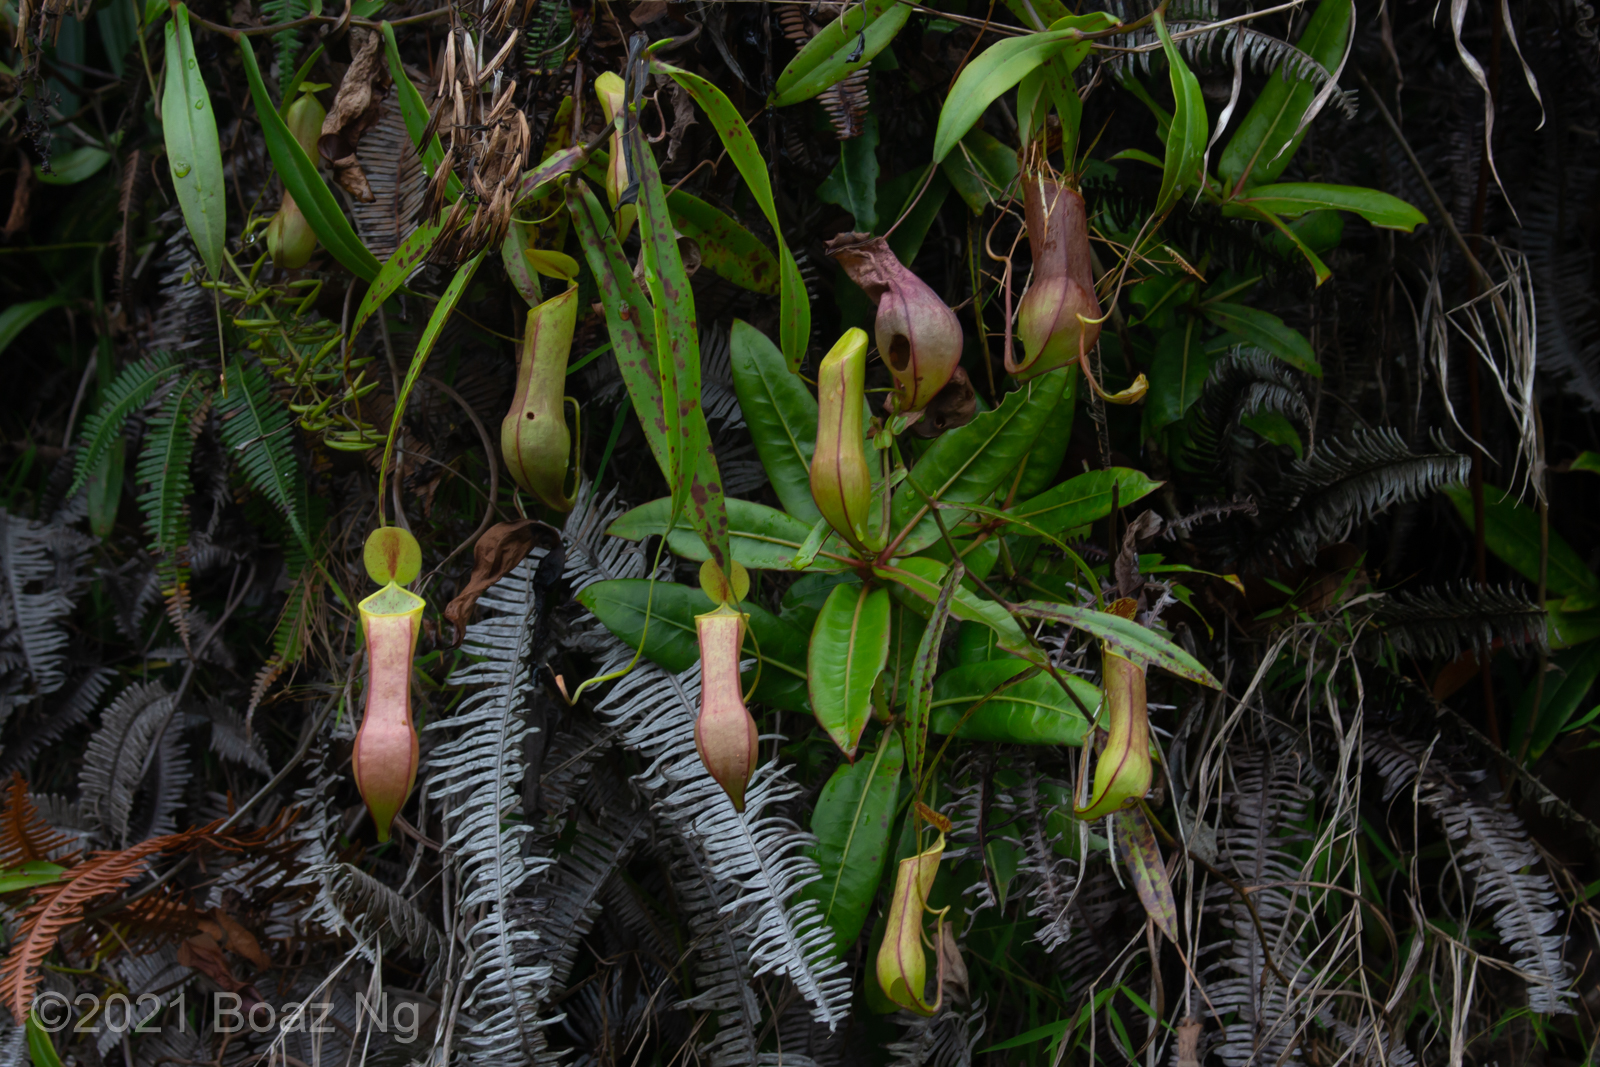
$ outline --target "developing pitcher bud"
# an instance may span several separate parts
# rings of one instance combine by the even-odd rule
[[[1102,671],[1104,710],[1108,723],[1107,738],[1096,765],[1092,793],[1088,806],[1074,809],[1080,819],[1094,820],[1135,804],[1149,792],[1152,778],[1145,670],[1140,666],[1102,645]],[[1133,619],[1135,602],[1128,597],[1112,604],[1107,610],[1128,619]]]
[[[610,206],[618,212],[616,222],[618,242],[625,241],[630,232],[637,213],[636,205],[628,204],[618,208],[618,201],[630,183],[622,135],[613,132],[610,143],[610,156],[605,179],[605,187]],[[607,71],[596,77],[594,89],[607,123],[613,123],[626,106],[626,85],[617,73]]]
[[[695,617],[701,656],[701,706],[695,728],[696,747],[703,765],[728,795],[736,811],[745,811],[745,790],[758,758],[758,729],[743,700],[739,664],[746,617],[725,604],[712,612]]]
[[[575,287],[534,307],[528,312],[520,356],[515,395],[501,427],[501,452],[509,474],[520,487],[554,510],[567,513],[574,506],[578,475],[573,439],[564,417],[566,371],[575,329],[578,291]]]
[[[947,384],[960,362],[964,336],[956,315],[927,284],[902,264],[883,238],[859,233],[845,233],[835,238],[825,249],[876,304],[875,339],[879,353],[894,377],[898,413],[921,411]]]
[[[318,240],[309,223],[290,194],[285,190],[281,206],[267,225],[266,237],[269,253],[275,266],[286,269],[299,269],[308,262],[318,246]]]
[[[1095,292],[1084,201],[1081,195],[1040,172],[1024,179],[1025,218],[1033,260],[1033,279],[1018,308],[1017,331],[1025,357],[1018,364],[1007,354],[1006,370],[1023,381],[1074,362],[1097,343],[1101,325],[1098,321],[1102,313]]]
[[[318,246],[318,239],[291,195],[285,190],[280,208],[269,223],[266,235],[269,253],[275,266],[286,269],[299,269],[308,262]],[[295,139],[313,161],[317,161],[316,144],[326,112],[313,95],[304,92],[290,107],[286,116],[286,123]]]
[[[354,744],[352,762],[356,783],[373,820],[379,842],[388,841],[393,820],[405,803],[415,780],[419,755],[417,734],[412,722],[410,699],[411,667],[425,601],[392,582],[358,604],[368,652],[368,681],[364,716]]]
[[[871,498],[871,477],[863,449],[863,402],[867,339],[863,330],[853,328],[847,331],[824,357],[818,369],[818,431],[810,473],[811,490],[818,510],[844,539],[857,548],[865,551]]]
[[[318,160],[317,145],[327,113],[313,94],[306,92],[299,96],[289,108],[285,116],[285,121],[293,137],[314,163]]]

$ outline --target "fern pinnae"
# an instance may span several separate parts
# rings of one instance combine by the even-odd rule
[[[73,608],[72,592],[60,580],[53,524],[25,520],[0,507],[0,576],[5,583],[5,607],[0,613],[0,625],[9,631],[0,636],[0,646],[14,647],[19,652],[29,685],[7,678],[3,689],[9,694],[26,692],[34,697],[55,692],[65,683],[64,663],[68,640],[64,621]],[[37,593],[28,591],[34,586],[43,586]]]
[[[1399,593],[1378,602],[1373,617],[1376,625],[1363,637],[1363,646],[1374,647],[1380,641],[1388,641],[1400,654],[1436,658],[1453,658],[1465,648],[1481,654],[1498,642],[1519,653],[1547,646],[1547,613],[1530,599],[1509,590],[1491,586],[1462,583],[1454,589],[1449,585]]]
[[[775,761],[757,766],[747,788],[745,812],[736,812],[724,791],[706,771],[696,751],[693,733],[699,696],[699,665],[675,675],[653,664],[642,663],[615,684],[596,710],[623,732],[621,742],[651,761],[639,778],[643,787],[663,790],[657,805],[670,824],[701,847],[714,877],[730,885],[733,897],[723,908],[744,912],[750,925],[749,953],[754,977],[773,970],[786,975],[811,1006],[813,1019],[835,1029],[848,1013],[850,983],[842,960],[834,958],[830,931],[815,900],[800,899],[799,889],[820,877],[820,867],[804,850],[813,838],[768,809],[790,802],[800,791]]]
[[[523,741],[530,730],[525,711],[532,687],[532,621],[539,608],[533,562],[526,560],[479,599],[480,620],[469,626],[463,647],[469,655],[481,658],[450,675],[449,684],[483,686],[465,700],[457,714],[427,726],[456,735],[436,747],[428,758],[427,794],[446,811],[446,849],[454,854],[462,882],[457,911],[481,916],[467,931],[467,942],[476,949],[469,970],[461,977],[470,991],[464,1005],[479,1016],[464,1038],[473,1059],[489,1063],[526,1063],[538,1055],[544,1044],[536,1011],[552,967],[527,961],[538,935],[520,922],[519,890],[552,860],[522,856],[522,838],[534,828],[518,820],[524,772]]]
[[[1550,876],[1535,869],[1541,860],[1522,822],[1499,794],[1483,798],[1454,779],[1442,764],[1434,747],[1384,732],[1372,732],[1363,743],[1363,757],[1385,781],[1385,802],[1415,783],[1417,797],[1439,822],[1450,840],[1460,848],[1461,869],[1472,877],[1473,900],[1492,909],[1495,931],[1525,978],[1530,1009],[1541,1014],[1573,1014],[1572,968],[1562,955],[1567,936],[1562,929],[1558,895]],[[1481,779],[1484,772],[1476,771],[1457,776],[1466,780]]]
[[[601,909],[603,890],[645,832],[647,818],[641,812],[615,819],[611,828],[577,819],[572,843],[542,875],[532,892],[550,903],[537,922],[548,934],[549,949],[545,959],[551,969],[550,982],[552,990],[565,987],[575,962],[581,939],[587,935]]]
[[[268,379],[258,367],[237,358],[229,363],[227,373],[228,395],[218,403],[223,440],[249,485],[265,495],[283,514],[308,556],[313,554],[303,514],[305,479],[294,457],[289,436],[292,424],[288,410],[272,393]]]
[[[189,468],[195,440],[191,428],[196,410],[205,404],[200,391],[201,376],[195,372],[169,392],[149,424],[136,473],[137,482],[145,488],[138,499],[145,523],[167,612],[187,651],[191,645],[188,621],[189,594],[189,568],[187,560],[189,533],[188,498],[193,491]]]
[[[80,787],[84,813],[114,841],[126,846],[135,797],[155,748],[160,745],[177,699],[159,682],[129,684],[102,713],[100,725],[89,739],[80,776]]]
[[[177,369],[172,353],[158,351],[125,367],[106,390],[96,411],[87,418],[80,433],[78,455],[71,487],[66,496],[75,496],[118,436],[122,433],[129,415],[147,402],[161,380]]]
[[[1414,454],[1394,428],[1352,431],[1348,437],[1319,446],[1316,452],[1295,463],[1265,510],[1270,512],[1266,542],[1287,553],[1302,558],[1312,558],[1320,546],[1342,539],[1353,525],[1369,520],[1397,503],[1416,500],[1446,485],[1464,483],[1470,463],[1469,457],[1450,451],[1436,441],[1436,452]]]

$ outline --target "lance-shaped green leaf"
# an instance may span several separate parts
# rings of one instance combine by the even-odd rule
[[[429,222],[420,225],[398,245],[383,266],[363,297],[351,325],[348,337],[355,338],[370,318],[392,296],[400,289],[411,276],[423,266],[441,231],[440,224]]]
[[[1018,172],[1015,150],[996,139],[980,128],[973,128],[960,139],[960,149],[949,154],[940,165],[942,172],[974,215],[981,215],[988,206],[1003,202],[1009,197]]]
[[[1142,809],[1137,807],[1117,812],[1112,819],[1118,854],[1129,872],[1134,888],[1149,917],[1168,939],[1177,942],[1177,907],[1154,832]]]
[[[1055,679],[1042,671],[1020,681],[1013,680],[1036,667],[1021,659],[1009,658],[964,664],[941,673],[935,683],[932,695],[930,727],[935,734],[954,734],[959,738],[996,743],[1081,746],[1088,731],[1084,708],[1093,716],[1101,701],[1100,689],[1075,675],[1063,675],[1073,692],[1070,696]]]
[[[1484,534],[1486,547],[1530,582],[1539,582],[1540,540],[1540,522],[1536,511],[1497,487],[1485,484],[1484,489]],[[1568,611],[1586,610],[1600,604],[1600,578],[1585,564],[1583,559],[1556,530],[1548,530],[1546,585],[1549,594],[1570,599],[1562,608]],[[1451,500],[1469,530],[1474,528],[1474,511],[1469,490],[1462,486],[1447,486],[1442,490]]]
[[[667,474],[675,512],[685,510],[710,551],[711,557],[725,573],[731,571],[727,516],[719,478],[699,482],[700,493],[690,493],[703,454],[709,455],[709,436],[701,406],[700,351],[693,292],[680,255],[659,171],[638,123],[627,132],[639,184],[638,217],[644,273],[654,314],[656,367],[665,418],[669,467]]]
[[[513,200],[518,203],[531,198],[539,198],[548,194],[547,185],[562,176],[582,169],[590,159],[581,144],[560,149],[543,160],[536,167],[522,175]]]
[[[197,63],[186,4],[175,6],[173,20],[165,25],[165,81],[161,104],[161,119],[170,172],[186,226],[200,256],[212,278],[220,278],[226,239],[226,199],[219,137],[210,94]]]
[[[1069,71],[1076,68],[1089,53],[1091,44],[1083,35],[1114,26],[1118,20],[1109,13],[1097,12],[1059,20],[1051,30],[1006,39],[990,46],[964,69],[949,93],[942,108],[935,136],[933,161],[941,162],[975,125],[992,102],[1019,83],[1024,76],[1057,55],[1064,56]]]
[[[388,21],[381,24],[390,76],[395,86],[402,116],[408,133],[421,158],[425,174],[431,179],[444,158],[441,138],[436,133],[425,146],[422,139],[430,123],[431,115],[428,105],[407,74],[400,56],[394,30]],[[453,173],[446,180],[445,197],[452,203],[459,199],[462,189],[460,178]]]
[[[924,629],[912,660],[909,686],[906,695],[906,715],[905,734],[909,744],[908,759],[914,783],[922,780],[930,708],[944,632],[951,614],[953,599],[965,575],[965,568],[958,562],[947,572],[927,625]]]
[[[887,729],[874,752],[852,763],[841,763],[824,786],[812,814],[810,828],[818,843],[810,850],[821,869],[821,878],[807,886],[802,895],[819,902],[824,921],[832,931],[835,953],[841,955],[857,941],[881,882],[904,763],[902,744],[897,732]]]
[[[1535,692],[1539,687],[1531,684],[1525,687],[1514,716],[1509,751],[1519,754],[1526,743],[1526,756],[1531,764],[1539,759],[1583,706],[1600,672],[1600,643],[1590,642],[1580,647],[1559,652],[1552,658],[1551,670],[1546,676],[1538,709],[1534,707]]]
[[[1428,220],[1422,212],[1404,200],[1372,188],[1316,183],[1283,183],[1249,187],[1243,195],[1234,199],[1224,206],[1224,214],[1236,217],[1247,217],[1248,213],[1241,208],[1254,208],[1291,219],[1298,218],[1312,211],[1331,209],[1350,212],[1358,215],[1376,227],[1400,230],[1409,233]]]
[[[1043,665],[1047,660],[1042,652],[1029,641],[1016,621],[1002,605],[979,597],[963,587],[958,587],[951,600],[951,614],[961,620],[982,623],[995,632],[999,646],[1022,657],[1032,663]],[[938,598],[945,582],[947,566],[942,562],[923,556],[897,560],[889,566],[874,566],[874,574],[906,591],[904,602],[922,614],[927,614]]]
[[[380,272],[382,266],[361,241],[312,161],[297,142],[269,96],[248,37],[239,37],[238,45],[252,98],[268,152],[283,183],[324,247],[344,266],[359,278],[370,283]]]
[[[26,1015],[25,1024],[26,1040],[31,1064],[35,1067],[62,1067],[63,1062],[55,1047],[51,1029],[47,1029],[41,1020],[37,1009],[30,1008]]]
[[[1170,424],[1179,421],[1198,399],[1210,372],[1211,355],[1202,341],[1200,324],[1191,317],[1179,327],[1163,332],[1156,342],[1156,353],[1150,369],[1150,389],[1144,404],[1143,428],[1146,435],[1152,434]]]
[[[61,880],[61,876],[68,868],[57,864],[37,860],[24,862],[15,867],[0,871],[0,894],[56,883]]]
[[[839,206],[850,212],[854,219],[856,230],[866,232],[874,230],[878,223],[877,198],[879,167],[876,153],[878,134],[876,118],[869,113],[864,120],[860,134],[841,142],[838,161],[829,175],[816,190],[818,200]]]
[[[901,542],[896,552],[909,555],[931,545],[940,538],[938,524],[925,500],[930,499],[943,503],[980,503],[993,494],[1008,474],[1014,475],[1063,393],[1068,372],[1065,368],[1039,376],[1008,395],[997,409],[977,415],[968,425],[944,433],[919,460],[904,483],[895,490],[891,506],[893,537],[912,524],[912,530]],[[962,520],[962,512],[946,510],[943,517],[947,530]]]
[[[1104,644],[1130,660],[1158,666],[1178,676],[1212,688],[1221,688],[1216,678],[1188,653],[1158,632],[1107,612],[1068,604],[1030,600],[1014,606],[1017,615],[1070,625],[1100,639]]]
[[[481,252],[460,266],[436,305],[418,341],[395,405],[379,472],[379,500],[383,499],[385,480],[392,464],[394,447],[399,427],[405,412],[410,393],[419,379],[434,346],[484,256]]]
[[[701,590],[679,584],[635,579],[599,581],[583,588],[575,597],[619,639],[636,650],[643,646],[643,655],[667,670],[680,673],[699,661],[695,616],[713,611],[716,606]],[[758,663],[743,674],[746,685],[755,684],[750,700],[801,714],[811,714],[806,684],[807,633],[748,600],[738,606],[748,617],[749,636],[742,654]]]
[[[667,204],[679,234],[696,242],[701,254],[701,267],[738,286],[765,295],[778,295],[780,288],[780,272],[777,258],[754,234],[714,206],[682,190],[675,190],[668,195]]]
[[[1207,319],[1250,344],[1257,346],[1297,368],[1316,377],[1322,377],[1322,370],[1309,341],[1300,333],[1287,325],[1277,316],[1269,312],[1235,303],[1212,301],[1198,305]]]
[[[1007,513],[1053,536],[1096,522],[1110,514],[1113,488],[1117,490],[1118,505],[1125,507],[1143,498],[1163,484],[1132,468],[1114,467],[1080,474],[1014,506]]]
[[[820,516],[811,494],[808,469],[814,452],[818,415],[817,401],[798,376],[790,373],[782,353],[760,330],[737,318],[730,331],[730,359],[734,386],[742,414],[773,489],[789,515],[802,522],[814,524]]]
[[[615,238],[609,214],[585,182],[575,182],[567,189],[567,203],[577,236],[591,270],[605,314],[612,351],[653,455],[664,474],[668,469],[666,424],[656,366],[655,331],[644,327],[649,301],[635,280],[630,266]],[[693,495],[721,494],[720,481],[713,456],[708,446],[699,452],[694,475]],[[697,417],[703,421],[704,415],[697,406]]]
[[[1345,53],[1353,17],[1353,0],[1321,0],[1295,45],[1303,56],[1290,58],[1273,73],[1225,146],[1216,166],[1218,174],[1230,189],[1242,181],[1271,182],[1284,173],[1305,133],[1300,125],[1320,86],[1308,73],[1305,57],[1321,67],[1324,78],[1338,67]],[[1295,74],[1285,69],[1294,63]]]
[[[1206,149],[1209,129],[1204,97],[1197,78],[1187,65],[1168,31],[1162,11],[1158,9],[1151,15],[1167,59],[1174,104],[1172,120],[1167,132],[1161,187],[1157,199],[1157,213],[1163,213],[1170,209],[1186,191],[1204,180],[1202,161]]]
[[[852,584],[834,587],[819,614],[810,639],[807,662],[811,703],[818,722],[844,753],[852,760],[870,713],[872,688],[887,661],[890,641],[890,597],[885,589]]]
[[[752,501],[729,497],[726,502],[729,525],[729,540],[733,559],[750,569],[788,569],[795,556],[810,535],[810,528],[783,512]],[[670,498],[660,498],[630,510],[614,521],[607,531],[610,535],[636,541],[666,534],[672,509]],[[711,557],[705,543],[686,515],[680,513],[668,539],[670,550],[684,558],[701,562]],[[838,551],[843,547],[835,543],[831,550]]]
[[[780,344],[791,369],[797,371],[805,356],[811,329],[811,315],[809,297],[796,262],[783,237],[772,190],[770,176],[756,141],[743,118],[724,93],[704,77],[653,58],[652,65],[657,72],[667,74],[686,90],[706,113],[729,155],[768,221],[779,244],[780,284]]]
[[[775,84],[770,106],[785,107],[811,99],[873,61],[892,41],[909,18],[913,7],[902,0],[868,0],[860,5],[846,7],[844,14],[817,33],[782,71]]]

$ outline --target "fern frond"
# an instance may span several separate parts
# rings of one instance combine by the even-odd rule
[[[1520,819],[1498,794],[1483,798],[1457,781],[1447,770],[1433,748],[1386,732],[1373,732],[1363,744],[1363,756],[1385,780],[1385,802],[1415,782],[1418,798],[1439,822],[1449,839],[1459,845],[1463,869],[1474,880],[1474,900],[1493,910],[1496,933],[1526,977],[1529,1008],[1543,1014],[1572,1014],[1572,969],[1562,955],[1566,939],[1556,890],[1549,876],[1536,870],[1541,859]],[[1482,778],[1483,772],[1471,772],[1470,777]]]
[[[713,1067],[734,1067],[755,1062],[764,1015],[748,966],[748,936],[737,916],[731,913],[732,891],[712,875],[703,853],[694,843],[676,834],[669,838],[670,858],[668,870],[677,903],[697,941],[694,995],[675,1006],[691,1010],[717,1013],[717,1035],[698,1049]]]
[[[1333,1030],[1335,1038],[1349,1050],[1350,1062],[1357,1067],[1416,1067],[1416,1059],[1403,1041],[1384,1032],[1386,1028],[1375,1029],[1372,1018],[1363,1018],[1357,1028],[1340,1019],[1325,1016],[1321,1021]]]
[[[4,964],[0,964],[0,998],[18,1021],[27,1017],[39,979],[39,969],[65,929],[81,921],[84,911],[96,900],[120,889],[147,872],[151,858],[169,843],[164,838],[153,838],[124,851],[99,853],[68,871],[65,882],[41,889],[38,901],[23,913]]]
[[[262,774],[272,773],[266,750],[259,736],[249,734],[241,717],[224,702],[214,701],[207,704],[196,720],[210,723],[210,750],[223,760],[245,766]]]
[[[284,554],[289,585],[284,604],[272,633],[273,652],[257,673],[253,681],[244,720],[245,731],[249,733],[254,714],[273,684],[282,673],[302,658],[310,635],[313,619],[318,610],[322,577],[310,563],[304,547],[298,544],[285,545]]]
[[[290,414],[282,402],[272,395],[268,378],[258,367],[235,358],[227,370],[228,396],[218,399],[222,438],[232,457],[249,484],[268,498],[283,514],[308,556],[312,553],[304,516],[306,480],[292,452],[290,433]]]
[[[124,850],[97,852],[64,873],[62,882],[35,890],[38,899],[21,916],[6,959],[0,965],[0,999],[18,1020],[26,1017],[40,980],[39,968],[65,930],[83,921],[85,912],[99,899],[119,891],[148,871],[151,862],[158,854],[192,852],[211,847],[238,854],[253,853],[278,858],[284,850],[276,845],[291,825],[295,812],[288,812],[258,831],[235,835],[218,832],[220,822],[150,839]],[[116,915],[155,914],[175,897],[157,901],[157,908],[128,909]]]
[[[339,863],[324,867],[315,872],[319,875],[328,901],[335,905],[343,926],[360,942],[381,942],[384,953],[400,946],[414,955],[436,962],[445,952],[445,936],[416,904],[369,874],[347,863]]]
[[[1040,919],[1040,926],[1034,936],[1049,952],[1062,945],[1071,937],[1070,909],[1078,887],[1078,861],[1058,855],[1047,831],[1049,813],[1039,788],[1042,782],[1030,766],[1020,791],[1024,816],[1020,823],[1023,835],[1024,857],[1018,868],[1019,875],[1027,876],[1029,902],[1028,916]]]
[[[1243,430],[1242,419],[1267,412],[1280,415],[1304,428],[1310,421],[1309,408],[1293,372],[1283,362],[1255,347],[1242,345],[1232,348],[1213,364],[1200,399],[1182,423],[1187,433],[1174,460],[1200,495],[1223,496],[1238,495],[1246,491],[1263,455],[1255,449],[1254,435]]]
[[[0,606],[0,649],[18,652],[26,677],[20,680],[7,679],[4,690],[36,696],[54,692],[66,682],[63,667],[68,638],[64,623],[73,606],[71,591],[59,580],[52,525],[21,519],[0,508],[0,576],[4,581],[4,599]],[[0,659],[0,670],[5,670],[5,663]]]
[[[894,1057],[890,1062],[890,1067],[971,1067],[974,1061],[973,1050],[985,1030],[984,1012],[981,1003],[966,1013],[948,1007],[935,1016],[927,1017],[904,1011],[897,1013],[895,1020],[902,1027],[903,1035],[899,1041],[889,1044],[885,1050]]]
[[[1344,539],[1350,529],[1397,504],[1417,500],[1447,485],[1464,482],[1470,463],[1468,457],[1443,449],[1430,453],[1412,453],[1396,429],[1369,430],[1355,429],[1347,439],[1328,442],[1302,461],[1297,461],[1263,507],[1266,518],[1263,542],[1290,556],[1310,559],[1321,546]]]
[[[646,830],[647,819],[642,812],[617,818],[613,829],[578,820],[570,847],[559,855],[555,864],[546,870],[533,888],[534,895],[550,902],[538,919],[549,947],[540,955],[551,968],[551,989],[563,988],[571,973],[582,938],[586,937],[602,907],[602,891]]]
[[[573,40],[571,8],[562,0],[540,0],[526,31],[525,61],[530,74],[537,76],[556,74],[564,65],[567,51],[571,49]]]
[[[106,390],[96,411],[86,419],[79,437],[78,453],[73,480],[67,496],[75,496],[112,444],[122,433],[129,415],[148,400],[161,380],[177,370],[171,352],[158,351],[125,367]]]
[[[740,814],[698,758],[693,735],[699,696],[699,664],[676,676],[652,664],[642,664],[615,684],[596,710],[623,732],[621,742],[651,762],[639,778],[645,788],[669,787],[656,803],[669,823],[700,847],[714,876],[734,889],[729,907],[748,915],[750,934],[749,954],[755,976],[774,971],[787,975],[811,1007],[813,1019],[835,1029],[847,1016],[850,984],[842,961],[833,956],[832,935],[815,900],[801,899],[800,889],[821,875],[816,862],[804,850],[814,839],[768,809],[785,805],[801,792],[774,761],[757,767],[747,787],[746,810]],[[618,661],[632,657],[619,643]]]
[[[28,719],[25,727],[11,726],[9,730],[10,738],[0,754],[0,775],[21,770],[43,749],[86,721],[116,676],[114,671],[104,667],[93,667],[62,689],[60,698],[49,700],[41,712]]]
[[[287,80],[293,73],[301,46],[300,33],[296,30],[285,30],[274,34],[272,38],[276,50],[277,66],[277,75],[281,83]],[[289,22],[303,17],[311,11],[309,0],[261,0],[260,10],[268,25]]]
[[[468,627],[463,649],[477,661],[451,674],[449,684],[480,687],[464,701],[457,715],[427,724],[429,729],[452,734],[429,754],[426,790],[446,813],[447,848],[455,854],[461,877],[460,912],[478,916],[466,935],[475,955],[462,979],[469,991],[465,1005],[476,1018],[463,1037],[471,1059],[488,1064],[522,1064],[543,1058],[545,1021],[537,1016],[552,971],[549,965],[529,961],[538,934],[522,921],[525,905],[516,898],[520,889],[552,860],[523,855],[523,839],[534,828],[520,818],[524,763],[523,742],[530,730],[525,712],[532,686],[533,625],[541,606],[535,578],[536,561],[530,557],[479,598],[480,619]]]
[[[133,683],[122,691],[102,713],[100,726],[89,739],[80,778],[84,815],[118,842],[126,842],[136,793],[144,779],[147,763],[173,715],[176,699],[160,682]]]
[[[144,488],[137,501],[145,517],[145,524],[168,614],[186,650],[190,649],[188,544],[189,538],[188,498],[193,491],[189,467],[194,448],[194,415],[204,403],[200,375],[196,372],[169,392],[156,415],[150,419],[136,473],[137,483]]]
[[[1363,641],[1369,648],[1381,640],[1388,640],[1400,654],[1438,659],[1453,658],[1466,648],[1482,654],[1498,641],[1510,648],[1541,648],[1546,646],[1547,612],[1525,597],[1506,589],[1462,583],[1459,587],[1428,588],[1414,592],[1401,592],[1378,602],[1373,618],[1375,625]]]
[[[74,842],[70,836],[57,832],[42,816],[27,792],[27,785],[20,773],[15,773],[6,788],[5,807],[0,812],[0,868],[13,868],[25,862],[49,860],[57,852]]]
[[[1241,749],[1232,758],[1235,789],[1225,800],[1232,818],[1217,830],[1217,864],[1250,893],[1250,904],[1243,903],[1230,885],[1215,885],[1209,890],[1221,925],[1232,933],[1219,960],[1202,973],[1202,979],[1219,971],[1221,976],[1207,982],[1208,1006],[1224,1017],[1218,1053],[1227,1067],[1246,1067],[1251,1064],[1300,1062],[1296,1053],[1299,1033],[1309,1017],[1315,983],[1304,960],[1310,918],[1304,865],[1294,852],[1307,837],[1297,826],[1304,820],[1314,792],[1301,780],[1306,770],[1295,754],[1265,746]]]

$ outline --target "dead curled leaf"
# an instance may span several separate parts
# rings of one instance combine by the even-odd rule
[[[353,196],[368,203],[374,199],[370,186],[356,156],[356,149],[362,134],[379,120],[381,113],[380,97],[375,91],[375,81],[384,75],[379,60],[382,39],[377,32],[360,27],[352,27],[352,61],[341,83],[333,105],[324,120],[318,144],[319,153],[333,164],[336,181]]]
[[[216,939],[203,929],[180,944],[177,953],[177,963],[202,974],[222,990],[240,995],[240,1011],[247,1015],[253,1007],[264,1000],[253,984],[237,979]]]
[[[479,597],[514,568],[541,542],[552,548],[560,546],[560,535],[552,526],[535,519],[522,519],[496,524],[483,534],[474,548],[474,566],[469,582],[444,610],[443,615],[453,626],[452,648],[459,647]]]

